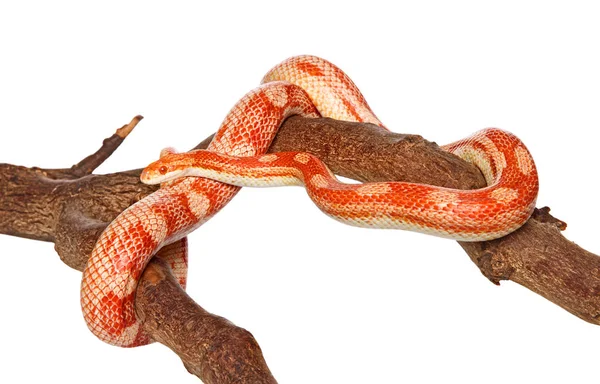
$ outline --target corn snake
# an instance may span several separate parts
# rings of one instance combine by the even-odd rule
[[[306,184],[309,195],[325,213],[341,221],[355,225],[409,229],[465,241],[476,241],[497,238],[515,230],[525,222],[533,210],[538,188],[537,172],[530,154],[520,140],[513,135],[497,129],[482,130],[469,138],[442,147],[480,166],[489,187],[473,191],[461,191],[408,183],[368,183],[361,185],[340,184],[322,162],[307,153],[265,154],[279,126],[287,116],[297,113],[311,118],[321,116],[344,120],[373,123],[385,129],[354,84],[341,70],[325,60],[311,56],[297,56],[284,61],[267,73],[261,86],[247,94],[232,108],[206,151],[177,154],[170,150],[162,151],[160,159],[147,167],[142,174],[142,181],[150,183],[163,183],[160,189],[127,209],[109,225],[96,244],[84,273],[81,300],[85,320],[94,334],[108,343],[126,347],[144,345],[151,341],[142,331],[135,316],[133,300],[138,279],[145,265],[158,250],[171,265],[180,282],[184,287],[187,262],[185,236],[218,212],[238,191],[240,186]]]

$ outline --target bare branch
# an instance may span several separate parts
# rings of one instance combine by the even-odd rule
[[[94,243],[105,226],[127,207],[156,189],[139,182],[139,169],[108,175],[87,175],[119,146],[118,140],[104,145],[102,149],[76,166],[74,171],[47,170],[0,163],[0,233],[53,242],[62,260],[71,267],[82,271]],[[482,187],[485,183],[478,169],[418,136],[388,133],[368,124],[349,123],[327,119],[310,119],[295,117],[285,121],[270,151],[307,151],[323,159],[336,174],[364,181],[399,180],[466,189]],[[188,370],[208,383],[274,383],[258,345],[251,334],[220,317],[208,313],[191,300],[174,282],[169,268],[154,260],[144,273],[137,292],[136,311],[146,329],[154,339],[166,345],[180,356]],[[567,224],[550,216],[548,208],[537,211],[523,228],[508,236],[494,241],[461,244],[471,259],[494,284],[505,279],[514,281],[541,295],[586,321],[599,324],[600,298],[596,293],[600,290],[600,258],[565,239],[560,232]],[[140,119],[135,118],[121,134],[126,135]],[[196,147],[203,147],[211,141],[209,137]]]

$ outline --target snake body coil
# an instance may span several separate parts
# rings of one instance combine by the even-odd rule
[[[325,213],[347,224],[371,227],[408,229],[464,241],[477,241],[493,239],[514,231],[528,219],[534,207],[538,189],[538,179],[534,162],[524,144],[513,135],[498,129],[488,129],[442,148],[478,165],[489,184],[486,188],[471,191],[455,190],[426,185],[397,182],[370,183],[349,185],[339,182],[318,158],[303,152],[265,154],[279,126],[288,115],[297,114],[309,117],[323,116],[341,120],[373,123],[385,128],[373,113],[355,85],[341,70],[325,60],[312,56],[297,56],[280,63],[266,75],[261,86],[244,96],[228,114],[207,150],[180,154],[165,151],[159,160],[143,170],[142,181],[150,183],[165,183],[159,190],[127,209],[110,224],[97,242],[83,275],[81,301],[85,320],[94,334],[108,343],[128,347],[146,344],[151,340],[142,332],[135,316],[133,302],[138,279],[150,258],[162,247],[161,256],[170,263],[184,287],[187,264],[187,249],[185,236],[219,211],[237,192],[241,186],[305,185],[310,196]]]

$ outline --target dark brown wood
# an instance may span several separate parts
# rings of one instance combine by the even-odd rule
[[[252,335],[244,329],[236,326],[226,319],[209,313],[193,301],[181,288],[174,278],[168,266],[156,257],[145,270],[136,294],[136,312],[144,327],[145,331],[152,335],[154,339],[172,349],[182,360],[189,372],[199,377],[206,383],[245,383],[268,384],[276,383],[268,368],[258,344]]]
[[[99,152],[71,169],[51,170],[0,164],[0,233],[40,240],[54,242],[57,253],[66,264],[78,270],[83,269],[94,243],[106,225],[128,206],[156,189],[139,182],[139,169],[107,175],[90,174],[122,142],[122,138],[106,140]],[[401,180],[465,189],[484,186],[482,174],[475,168],[419,136],[388,133],[373,125],[343,122],[327,119],[310,119],[295,117],[285,121],[270,151],[307,151],[323,159],[335,173],[362,181]],[[136,311],[144,326],[154,339],[166,345],[179,355],[187,369],[207,383],[275,383],[263,358],[259,346],[249,332],[218,316],[208,313],[190,299],[175,283],[168,267],[154,260],[146,270],[139,285],[136,298]],[[504,238],[488,242],[460,244],[489,281],[512,280],[532,290],[586,321],[599,324],[600,300],[597,295],[600,285],[600,259],[561,236],[566,223],[550,216],[548,208],[537,211],[523,228]],[[196,147],[205,147],[209,138]]]

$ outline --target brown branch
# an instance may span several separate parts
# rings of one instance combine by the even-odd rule
[[[260,348],[252,335],[244,329],[236,326],[224,318],[208,313],[190,298],[174,279],[169,267],[156,257],[145,270],[136,294],[136,312],[146,331],[157,341],[169,347],[181,358],[188,371],[202,379],[206,383],[246,383],[267,384],[276,383],[265,362]]]
[[[56,179],[74,179],[89,175],[109,157],[122,144],[124,140],[144,117],[140,115],[136,115],[130,122],[117,129],[113,135],[104,140],[100,149],[94,153],[88,156],[70,168],[66,169],[38,169],[44,172],[45,176]]]
[[[112,136],[104,140],[103,144],[99,150],[71,167],[70,172],[73,176],[80,177],[90,174],[108,158],[120,145],[143,118],[141,115],[137,115],[127,124],[118,129]]]
[[[108,175],[92,175],[77,177],[66,171],[59,172],[0,164],[0,233],[54,242],[61,259],[72,267],[81,271],[97,238],[107,223],[133,202],[152,192],[154,188],[141,184],[138,179],[139,169]],[[310,152],[320,157],[338,174],[364,181],[387,180],[402,180],[464,189],[484,186],[483,177],[477,169],[418,136],[388,133],[368,124],[349,123],[326,119],[308,119],[296,117],[285,121],[270,151],[298,150]],[[168,346],[181,357],[189,371],[208,383],[249,383],[274,382],[256,342],[248,332],[215,315],[208,314],[174,284],[168,267],[155,260],[146,270],[138,287],[136,310],[146,329],[156,340]],[[548,209],[541,209],[535,214],[522,229],[504,238],[489,242],[460,244],[485,275],[495,284],[504,279],[510,279],[536,292],[585,320],[597,324],[600,305],[597,295],[600,279],[600,258],[580,248],[563,237],[559,231],[566,225],[548,214]],[[207,138],[198,148],[209,143]]]

